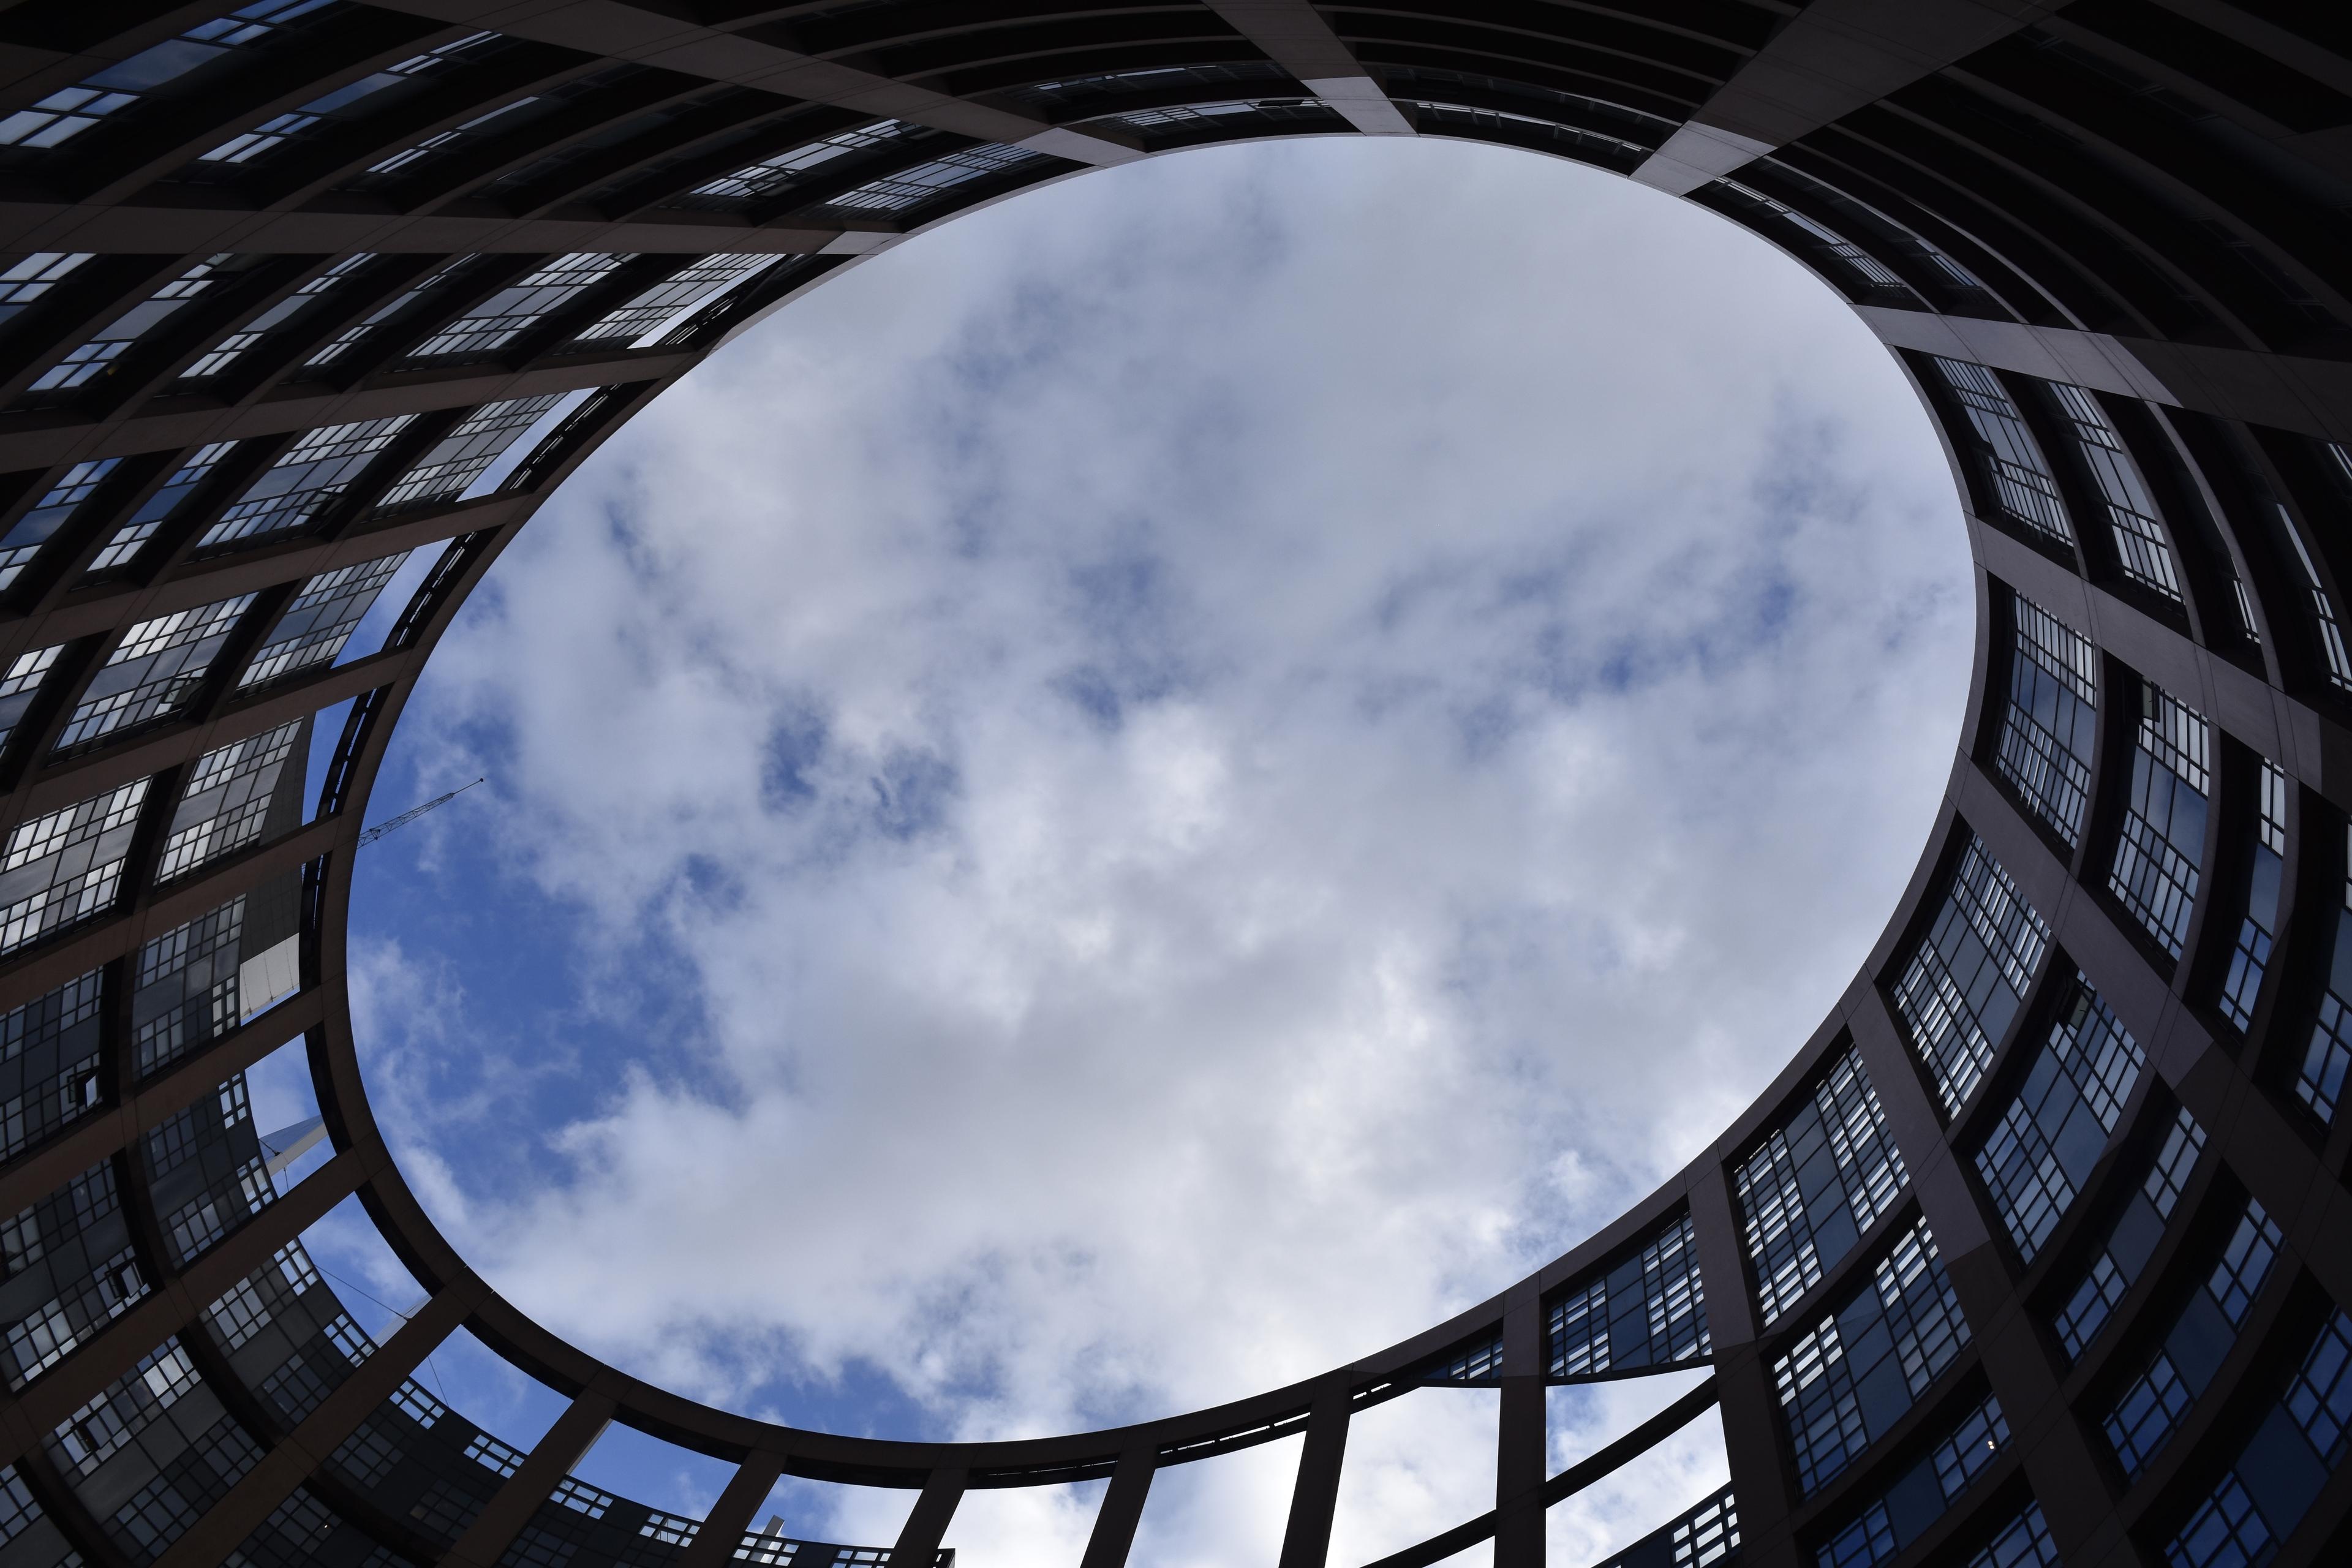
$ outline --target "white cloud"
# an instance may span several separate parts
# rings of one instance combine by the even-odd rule
[[[1713,216],[1589,171],[1484,148],[1328,142],[1204,153],[1088,176],[969,217],[866,264],[778,316],[660,400],[544,509],[436,657],[401,742],[424,784],[491,773],[499,810],[415,832],[436,887],[462,887],[467,844],[497,845],[493,874],[571,914],[576,1017],[670,1019],[635,1065],[449,1026],[469,994],[532,983],[413,931],[362,942],[361,1039],[383,1115],[427,1203],[485,1275],[541,1320],[642,1373],[701,1397],[812,1419],[834,1378],[877,1369],[944,1435],[1050,1433],[1234,1398],[1371,1351],[1495,1290],[1601,1223],[1716,1135],[1834,1002],[1908,876],[1950,760],[1973,626],[1965,552],[1943,456],[1895,365],[1818,281]],[[1489,1505],[1491,1456],[1423,1440],[1474,1418],[1466,1403],[1351,1448],[1350,1485],[1381,1500],[1342,1535],[1401,1545]],[[1281,1479],[1191,1477],[1149,1516],[1148,1561],[1210,1561],[1280,1534]],[[1706,1442],[1664,1456],[1643,1492],[1556,1510],[1563,1541],[1621,1542],[1714,1485]],[[1019,1560],[1016,1526],[1069,1534],[1066,1503],[1036,1499],[971,1519],[970,1563]],[[533,1084],[609,1073],[585,1111],[535,1115]],[[517,1143],[518,1190],[482,1178],[486,1131]]]

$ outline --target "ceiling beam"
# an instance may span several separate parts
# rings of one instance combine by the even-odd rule
[[[1892,7],[1878,0],[1816,0],[1779,31],[1633,174],[1635,180],[1673,195],[1682,195],[1984,47],[2061,8],[2066,0],[1910,0]]]
[[[614,0],[376,0],[383,8],[642,64],[692,77],[751,87],[807,101],[830,104],[1097,165],[1125,163],[1143,156],[1140,145],[1116,139],[1108,131],[1058,127],[1011,110],[969,100]]]
[[[1383,86],[1371,77],[1308,0],[1205,0],[1211,9],[1363,133],[1377,135],[1415,135],[1415,124],[1390,99]]]

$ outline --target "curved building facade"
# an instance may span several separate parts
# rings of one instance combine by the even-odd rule
[[[1282,1568],[1323,1563],[1351,1415],[1433,1384],[1499,1386],[1494,1510],[1385,1563],[1432,1563],[1490,1539],[1505,1568],[1543,1561],[1545,1508],[1718,1406],[1733,1480],[1617,1559],[1630,1564],[2312,1564],[2352,1561],[2352,12],[2288,0],[871,0],[762,6],[725,0],[14,0],[0,12],[0,1566],[816,1564],[941,1552],[965,1490],[1108,1479],[1086,1568],[1118,1568],[1158,1471],[1268,1441],[1299,1445]],[[1979,584],[1975,685],[1937,825],[1885,932],[1830,1017],[1707,1153],[1608,1228],[1493,1299],[1382,1353],[1236,1404],[1110,1431],[980,1446],[875,1441],[786,1428],[699,1406],[603,1365],[501,1300],[440,1237],[385,1152],[352,1051],[344,952],[352,866],[373,777],[436,639],[533,509],[609,433],[717,346],[859,255],[1025,185],[1197,143],[1302,134],[1462,136],[1580,160],[1714,209],[1812,268],[1901,358],[1951,453]],[[302,1230],[355,1194],[428,1295],[384,1343],[370,1342],[303,1256]],[[571,1401],[527,1451],[481,1430],[410,1378],[459,1326]],[[613,1419],[739,1466],[707,1520],[676,1519],[570,1475]],[[1591,1460],[1546,1474],[1545,1387],[1707,1365],[1706,1384]],[[915,1491],[904,1532],[865,1555],[760,1534],[752,1515],[782,1473]],[[301,1131],[255,1127],[241,1071],[294,1041],[308,1049],[331,1157],[286,1180]]]

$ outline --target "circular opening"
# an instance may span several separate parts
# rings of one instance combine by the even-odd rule
[[[507,552],[433,658],[374,795],[383,814],[487,773],[490,782],[361,860],[351,946],[359,1045],[388,1138],[435,1219],[491,1283],[559,1333],[694,1397],[805,1426],[898,1436],[977,1436],[1089,1426],[1213,1402],[1304,1375],[1435,1321],[1589,1232],[1716,1137],[1819,1023],[1895,903],[1942,790],[1967,683],[1974,602],[1949,469],[1900,367],[1821,281],[1731,223],[1599,172],[1490,147],[1328,140],[1227,148],[1100,173],[982,211],[861,264],[716,357],[608,443]]]

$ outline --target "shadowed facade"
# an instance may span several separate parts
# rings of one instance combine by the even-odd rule
[[[1479,0],[1339,7],[1292,0],[865,0],[755,8],[722,1],[26,2],[0,8],[0,1567],[832,1564],[941,1554],[964,1490],[1108,1479],[1085,1568],[1124,1563],[1156,1471],[1268,1441],[1299,1445],[1281,1568],[1323,1565],[1352,1414],[1442,1385],[1499,1387],[1495,1509],[1382,1563],[1431,1564],[1490,1539],[1502,1568],[1544,1561],[1544,1510],[1718,1408],[1733,1480],[1612,1561],[1621,1564],[2325,1564],[2352,1556],[2352,17],[2281,0]],[[714,349],[860,255],[1030,184],[1197,144],[1297,134],[1459,136],[1580,160],[1709,208],[1778,245],[1844,296],[1906,367],[1950,452],[1979,580],[1975,682],[1940,815],[1901,903],[1835,1011],[1707,1152],[1603,1231],[1483,1304],[1380,1354],[1234,1404],[1105,1432],[969,1446],[844,1438],[713,1411],[603,1365],[499,1299],[436,1232],[391,1160],[359,1079],[345,984],[348,898],[371,784],[425,660],[468,594],[538,505],[608,434]],[[304,1256],[301,1231],[355,1194],[428,1297],[383,1344],[371,1342]],[[459,1327],[572,1401],[527,1452],[483,1431],[411,1379]],[[701,1521],[613,1497],[569,1473],[613,1419],[740,1467]],[[1709,1366],[1706,1383],[1586,1461],[1546,1474],[1545,1387]],[[782,1474],[916,1491],[898,1541],[867,1552],[761,1534],[752,1515]],[[242,1070],[301,1041],[331,1157],[289,1182],[296,1142],[254,1125]],[[409,594],[380,647],[352,635],[395,581]],[[319,727],[336,734],[321,777],[305,767]]]

